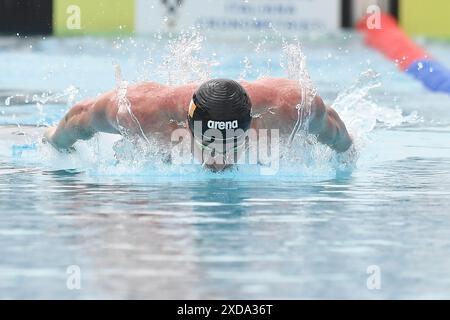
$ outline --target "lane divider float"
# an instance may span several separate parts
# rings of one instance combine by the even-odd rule
[[[399,69],[411,75],[423,83],[425,87],[434,92],[441,92],[450,94],[450,70],[431,56],[427,51],[415,44],[399,26],[395,18],[388,14],[384,13],[381,16],[381,29],[372,29],[368,28],[365,17],[358,22],[357,28],[364,36],[366,43],[382,53],[397,65]]]

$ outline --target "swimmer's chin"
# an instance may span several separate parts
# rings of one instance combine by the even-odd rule
[[[215,173],[219,173],[231,170],[234,168],[235,168],[235,166],[231,164],[223,165],[210,165],[206,164],[202,167],[210,171]]]

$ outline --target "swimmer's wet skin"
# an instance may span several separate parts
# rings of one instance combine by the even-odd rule
[[[149,82],[128,86],[127,97],[131,104],[132,111],[141,126],[139,127],[127,117],[123,117],[119,112],[116,89],[96,98],[85,100],[73,106],[57,126],[48,128],[43,139],[59,150],[69,150],[76,141],[89,139],[96,133],[101,132],[117,134],[121,132],[117,120],[131,134],[154,136],[169,144],[171,133],[178,128],[177,122],[186,121],[195,141],[194,148],[205,149],[211,142],[232,143],[232,148],[226,147],[239,157],[240,144],[238,142],[240,136],[250,128],[259,129],[279,129],[281,134],[289,134],[298,118],[296,107],[301,100],[299,85],[297,81],[280,78],[264,78],[253,82],[213,79],[202,84],[194,83],[178,86],[167,86],[153,82]],[[335,110],[325,105],[320,97],[316,96],[311,105],[311,110],[308,116],[308,133],[316,135],[319,142],[327,145],[338,152],[344,152],[351,146],[352,142],[345,125]],[[223,161],[207,159],[197,159],[204,164],[217,172],[227,167],[226,152],[219,153]],[[214,139],[206,133],[211,129],[218,130],[227,140]],[[261,114],[270,107],[275,113],[252,119],[251,112]],[[230,138],[226,136],[227,129],[240,133]],[[196,131],[195,124],[198,120],[202,122]]]

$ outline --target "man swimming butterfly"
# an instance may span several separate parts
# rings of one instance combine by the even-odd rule
[[[308,119],[300,119],[296,107],[302,99],[300,87],[297,81],[280,78],[263,78],[253,82],[218,79],[209,80],[200,85],[195,83],[178,86],[169,86],[152,82],[148,82],[127,86],[126,97],[132,108],[132,117],[123,117],[120,113],[118,89],[108,92],[96,98],[88,99],[74,105],[56,127],[49,127],[43,138],[58,150],[68,150],[76,141],[90,139],[94,134],[100,132],[116,134],[126,133],[156,137],[163,143],[171,144],[171,133],[178,128],[181,121],[186,123],[194,142],[192,151],[198,161],[213,171],[221,171],[230,166],[229,157],[239,157],[242,152],[243,138],[249,129],[278,129],[281,134],[287,135],[291,133],[298,120],[302,121],[306,120],[308,133],[315,135],[320,143],[325,144],[339,153],[344,152],[350,148],[352,141],[343,122],[335,110],[325,105],[318,95],[313,100],[308,113],[300,113],[300,117],[308,117]],[[252,117],[251,113],[265,115],[260,117]],[[210,147],[220,145],[224,148]],[[273,112],[266,112],[269,107]],[[204,154],[210,155],[206,160]]]

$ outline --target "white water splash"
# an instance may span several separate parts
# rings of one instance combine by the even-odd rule
[[[302,51],[300,43],[290,44],[283,41],[282,51],[281,66],[287,74],[287,78],[293,80],[298,81],[301,92],[301,100],[296,107],[298,114],[297,121],[291,134],[289,140],[291,144],[295,136],[302,130],[307,132],[308,124],[303,120],[308,119],[311,108],[311,104],[317,93],[317,90],[310,77],[306,67],[306,57]]]
[[[351,86],[340,93],[332,104],[332,108],[336,110],[345,123],[349,132],[357,139],[363,138],[367,134],[372,131],[378,126],[393,127],[401,125],[405,123],[415,123],[420,121],[416,111],[407,116],[404,116],[401,109],[384,107],[379,105],[372,100],[369,95],[370,91],[381,86],[379,78],[379,74],[370,69],[361,74]]]
[[[133,112],[131,102],[127,97],[128,83],[123,78],[120,65],[114,64],[117,95],[118,111],[116,117],[117,125],[122,138],[114,143],[113,148],[115,152],[115,158],[120,162],[125,162],[131,165],[139,167],[150,161],[157,163],[163,163],[167,161],[167,152],[164,151],[156,137],[148,136],[144,131],[138,119]]]
[[[153,52],[151,48],[146,48],[147,54],[147,58],[143,60],[142,64],[138,65],[137,69],[138,71],[137,81],[139,82],[150,81],[154,81],[154,79],[152,79],[154,71],[153,69],[154,67],[154,63]]]
[[[61,92],[54,93],[50,92],[34,93],[20,93],[12,95],[7,97],[4,102],[5,106],[15,105],[16,103],[21,104],[37,104],[44,105],[50,103],[64,103],[68,105],[72,105],[75,98],[79,91],[75,86],[70,86]]]
[[[198,81],[203,82],[211,78],[212,67],[218,65],[217,61],[216,61],[211,58],[202,58],[200,54],[204,37],[200,34],[198,30],[194,28],[189,32],[183,32],[175,40],[170,40],[167,46],[167,53],[162,56],[162,64],[157,68],[156,73],[161,76],[170,85],[184,84]]]
[[[60,92],[53,93],[50,91],[35,93],[18,93],[7,97],[4,102],[5,106],[9,106],[34,104],[37,112],[37,119],[35,122],[35,126],[46,126],[50,125],[46,120],[48,115],[46,110],[45,105],[52,104],[66,104],[68,108],[74,103],[75,98],[79,91],[75,86],[70,86]],[[15,121],[15,114],[13,114],[13,121]],[[19,127],[19,123],[14,123]]]
[[[250,73],[252,69],[252,63],[249,57],[245,56],[241,63],[243,66],[239,76],[239,79],[245,80]]]
[[[298,118],[288,142],[282,147],[283,161],[289,164],[309,170],[314,169],[323,170],[331,166],[336,169],[351,169],[355,165],[361,150],[365,144],[369,134],[377,127],[395,127],[406,123],[410,124],[420,121],[415,111],[406,117],[399,108],[381,107],[371,99],[370,91],[381,86],[378,74],[371,69],[362,73],[351,86],[339,94],[331,107],[336,110],[345,124],[354,142],[352,146],[348,151],[338,154],[328,147],[317,142],[316,138],[308,133],[308,118],[311,104],[317,92],[306,67],[306,57],[303,53],[299,44],[288,44],[284,42],[283,47],[282,66],[286,73],[288,78],[299,82],[301,90],[302,100],[297,106]]]
[[[138,133],[148,143],[148,139],[142,128],[140,123],[132,111],[132,107],[130,102],[127,96],[128,82],[124,80],[122,74],[121,70],[120,65],[116,64],[114,65],[115,71],[115,75],[117,95],[118,111],[116,117],[117,124],[120,132],[123,136],[128,136],[132,135],[132,129],[138,129]],[[131,124],[124,125],[120,124],[124,117],[129,117],[131,120]]]
[[[69,106],[73,105],[75,98],[79,91],[79,89],[74,86],[69,86],[69,87],[62,91],[54,94],[44,93],[41,95],[33,95],[32,100],[32,102],[43,104],[52,103],[57,103],[63,101]]]

